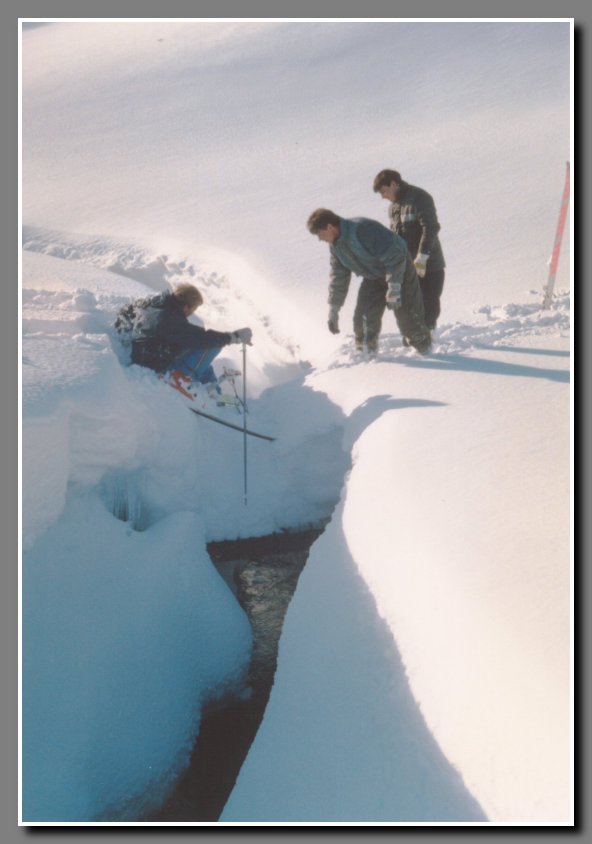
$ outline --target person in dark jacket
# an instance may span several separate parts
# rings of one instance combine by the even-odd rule
[[[188,318],[204,301],[199,289],[190,284],[182,284],[174,290],[136,301],[121,310],[115,324],[117,331],[131,339],[131,362],[161,373],[181,372],[192,380],[204,383],[216,383],[217,379],[211,364],[224,346],[233,343],[251,343],[252,333],[250,328],[244,328],[231,332],[209,330],[189,322]]]
[[[391,203],[389,207],[390,228],[403,238],[414,261],[423,297],[426,323],[432,332],[435,328],[441,309],[440,301],[444,285],[445,271],[445,262],[439,238],[440,226],[433,198],[424,190],[405,182],[397,171],[384,169],[374,179],[373,190]]]
[[[327,209],[318,209],[311,214],[307,223],[308,230],[330,246],[329,329],[332,333],[339,333],[338,314],[347,296],[352,272],[363,278],[354,315],[354,332],[357,349],[363,340],[361,332],[365,322],[366,340],[369,351],[375,351],[385,307],[393,310],[398,327],[406,342],[423,354],[429,350],[431,343],[430,333],[425,323],[422,296],[413,262],[403,239],[378,222],[367,218],[344,219]],[[360,314],[364,315],[363,323],[359,319]]]

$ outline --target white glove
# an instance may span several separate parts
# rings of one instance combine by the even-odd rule
[[[429,257],[430,256],[424,253],[419,253],[416,257],[414,263],[415,268],[417,274],[419,278],[423,278],[426,274],[427,264]]]
[[[231,343],[244,343],[248,345],[252,345],[251,341],[252,339],[252,330],[249,328],[241,328],[231,333]]]
[[[328,327],[331,333],[334,334],[340,333],[339,328],[339,308],[336,306],[331,306],[329,311],[328,320]]]
[[[387,308],[392,310],[400,308],[402,303],[401,284],[397,282],[389,282],[386,295]]]

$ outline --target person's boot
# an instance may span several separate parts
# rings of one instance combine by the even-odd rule
[[[428,334],[428,338],[423,338],[419,341],[415,341],[411,343],[411,344],[419,354],[423,355],[428,354],[432,347],[432,343],[431,338]]]

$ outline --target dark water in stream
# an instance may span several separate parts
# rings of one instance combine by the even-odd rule
[[[218,820],[260,724],[270,693],[276,668],[278,644],[286,611],[314,540],[322,533],[322,529],[296,533],[285,533],[253,539],[212,543],[207,547],[211,558],[232,589],[251,622],[253,633],[253,652],[248,681],[253,693],[246,699],[231,698],[225,701],[217,701],[203,710],[200,731],[188,768],[161,809],[143,820],[161,822],[205,822]]]

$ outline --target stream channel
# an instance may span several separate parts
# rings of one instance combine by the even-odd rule
[[[203,709],[199,734],[188,767],[161,808],[145,820],[156,822],[208,822],[217,821],[234,786],[238,774],[263,717],[276,670],[278,646],[285,614],[313,542],[324,530],[320,528],[298,532],[286,532],[258,538],[209,543],[208,549],[211,559],[234,593],[250,621],[253,633],[253,652],[247,682],[253,692],[249,697],[218,700]]]

